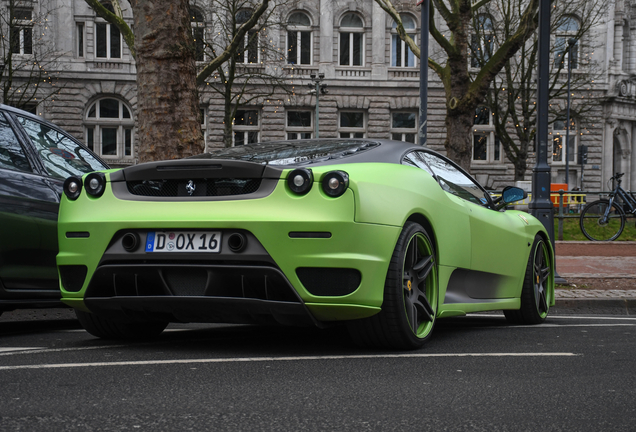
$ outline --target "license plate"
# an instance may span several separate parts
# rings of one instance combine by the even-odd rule
[[[145,252],[196,252],[219,253],[221,249],[221,232],[213,231],[175,231],[173,232],[148,232],[146,242]]]

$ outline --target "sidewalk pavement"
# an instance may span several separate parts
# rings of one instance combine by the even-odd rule
[[[606,242],[556,241],[556,269],[558,274],[567,281],[568,285],[558,285],[555,292],[556,303],[555,307],[557,311],[567,309],[588,310],[596,313],[603,312],[636,315],[636,242]]]

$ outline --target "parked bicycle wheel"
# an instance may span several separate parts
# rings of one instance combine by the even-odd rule
[[[621,207],[617,204],[613,203],[608,213],[607,210],[610,205],[609,200],[598,200],[586,205],[581,213],[580,220],[580,227],[583,233],[589,240],[596,241],[612,241],[619,237],[624,228],[625,222],[625,214]]]

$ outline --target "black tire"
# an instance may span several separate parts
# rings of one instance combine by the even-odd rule
[[[116,340],[126,339],[130,340],[135,339],[146,339],[158,336],[167,326],[169,322],[122,322],[113,320],[91,313],[75,310],[77,318],[85,330],[92,335],[104,339],[118,339]]]
[[[587,204],[582,211],[580,217],[580,227],[582,232],[589,240],[596,241],[613,241],[621,235],[625,225],[625,214],[621,206],[613,202],[612,206],[609,213],[609,221],[603,221],[603,217],[606,209],[610,206],[609,201],[602,199]]]
[[[516,324],[538,324],[543,322],[549,313],[550,298],[551,292],[550,288],[554,282],[554,261],[544,240],[541,236],[537,235],[534,241],[528,261],[521,294],[521,306],[519,310],[505,310],[504,315],[509,322]]]
[[[399,237],[391,259],[385,282],[383,305],[381,312],[369,318],[350,322],[348,328],[353,340],[360,346],[399,349],[419,349],[430,338],[435,322],[438,303],[438,267],[431,238],[424,228],[418,224],[407,222]]]

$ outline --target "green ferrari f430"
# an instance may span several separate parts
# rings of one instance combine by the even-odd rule
[[[437,319],[479,311],[502,310],[509,321],[516,323],[541,323],[554,303],[554,252],[543,224],[525,212],[507,209],[508,205],[527,197],[521,189],[507,186],[498,197],[492,196],[457,165],[435,152],[413,144],[383,140],[325,139],[265,143],[229,148],[181,160],[155,162],[67,178],[59,214],[59,252],[57,259],[63,302],[75,308],[80,322],[89,333],[102,338],[142,338],[159,334],[171,322],[256,323],[347,327],[354,341],[360,345],[401,349],[419,349],[430,336]]]

